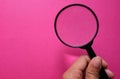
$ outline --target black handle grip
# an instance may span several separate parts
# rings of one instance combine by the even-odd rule
[[[91,59],[96,56],[96,55],[91,46],[87,46],[86,49],[88,53],[88,54]],[[110,79],[106,73],[103,67],[102,66],[100,73],[100,79]]]

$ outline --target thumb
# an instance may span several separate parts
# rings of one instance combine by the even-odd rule
[[[85,79],[99,79],[99,74],[102,64],[102,59],[101,58],[97,56],[98,57],[95,57],[90,61],[86,70],[86,74]]]

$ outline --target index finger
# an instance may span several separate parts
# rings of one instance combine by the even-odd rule
[[[72,65],[65,73],[64,71],[63,78],[64,79],[83,79],[83,72],[86,68],[88,63],[89,63],[90,59],[87,55],[82,55],[84,56],[80,56]]]
[[[80,56],[73,64],[70,69],[78,70],[83,71],[84,71],[86,67],[90,60],[89,56],[87,55],[82,55],[84,56]]]

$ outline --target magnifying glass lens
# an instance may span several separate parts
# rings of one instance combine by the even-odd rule
[[[92,12],[86,8],[81,6],[72,6],[68,8],[61,12],[57,19],[56,23],[56,27],[57,33],[59,37],[64,43],[73,47],[78,47],[79,45],[79,47],[84,45],[88,43],[92,40],[93,40],[94,37],[96,33],[97,29],[97,25],[96,20]]]

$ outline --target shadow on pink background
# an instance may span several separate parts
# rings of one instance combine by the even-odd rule
[[[93,47],[96,53],[102,57],[108,62],[109,66],[110,69],[114,72],[116,76],[115,79],[119,79],[120,77],[119,72],[120,74],[120,66],[119,62],[120,58],[120,46],[119,48],[120,42],[120,36],[119,38],[120,30],[120,23],[119,25],[120,17],[119,15],[120,13],[119,5],[120,1],[118,0],[111,0],[107,1],[103,0],[54,0],[0,0],[0,79],[61,79],[62,75],[62,74],[73,62],[73,61],[81,55],[86,54],[86,51],[81,49],[75,49],[64,46],[57,38],[54,31],[54,19],[58,11],[65,6],[72,3],[81,3],[87,5],[93,9],[99,18],[100,26],[99,32],[94,42]]]

